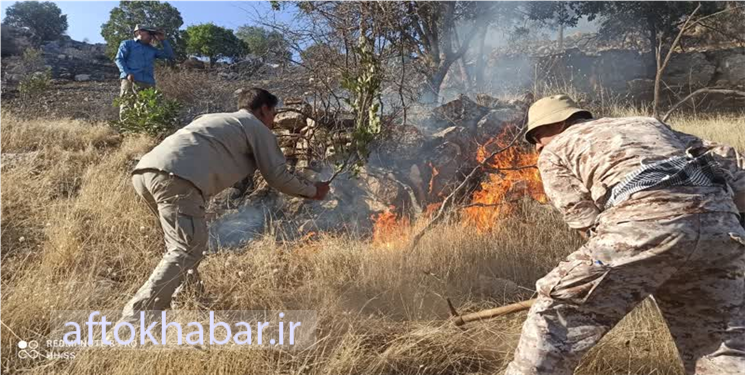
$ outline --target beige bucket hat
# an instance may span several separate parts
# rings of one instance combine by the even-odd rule
[[[543,98],[535,102],[528,110],[528,123],[527,130],[525,134],[525,140],[532,144],[536,144],[532,137],[532,132],[539,127],[565,121],[573,115],[579,113],[584,113],[591,117],[591,112],[580,108],[569,96],[561,94]]]
[[[159,33],[160,31],[154,27],[150,25],[142,24],[137,24],[134,29],[133,32],[134,33],[141,30],[147,31],[154,34]]]

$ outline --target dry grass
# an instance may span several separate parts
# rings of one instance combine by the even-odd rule
[[[132,190],[127,174],[135,158],[152,146],[152,140],[143,138],[121,139],[104,126],[64,120],[26,122],[3,113],[2,152],[39,152],[35,158],[3,169],[2,197],[2,373],[107,374],[177,373],[182,374],[426,374],[495,373],[501,371],[512,356],[525,313],[472,325],[465,332],[446,325],[447,309],[441,296],[450,296],[465,312],[529,297],[534,281],[582,243],[548,207],[525,201],[519,213],[505,221],[497,231],[480,234],[457,223],[445,225],[425,237],[416,253],[404,257],[400,240],[380,248],[360,239],[322,236],[316,240],[281,244],[268,237],[253,243],[244,253],[210,255],[200,269],[211,294],[219,298],[208,307],[213,310],[294,309],[316,309],[320,322],[317,345],[300,352],[260,351],[164,351],[82,352],[73,360],[22,360],[17,357],[17,340],[42,340],[48,331],[51,310],[118,310],[158,263],[162,249],[158,224]],[[672,343],[655,309],[647,305],[636,310],[582,361],[578,374],[681,374]],[[671,120],[682,129],[709,135],[715,140],[735,142],[743,150],[744,119],[713,118]],[[512,280],[524,289],[509,288],[496,278]]]
[[[158,67],[157,73],[158,83],[158,89],[164,93],[167,98],[177,100],[183,107],[180,116],[184,124],[190,122],[194,116],[205,113],[224,112],[234,111],[236,107],[236,100],[233,94],[235,90],[241,87],[242,81],[227,81],[216,77],[216,71],[178,69],[163,67]]]

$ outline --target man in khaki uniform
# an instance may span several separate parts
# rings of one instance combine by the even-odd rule
[[[140,160],[134,170],[132,180],[136,191],[159,217],[164,234],[167,251],[147,281],[124,308],[122,320],[136,319],[141,310],[163,310],[169,307],[173,294],[185,279],[198,280],[197,268],[207,247],[208,233],[205,218],[205,204],[210,197],[259,170],[269,185],[288,195],[322,200],[329,191],[329,184],[321,181],[310,185],[287,171],[285,159],[271,130],[276,112],[277,98],[266,90],[255,88],[239,92],[238,112],[204,115],[168,137]]]
[[[537,283],[538,299],[528,314],[514,358],[506,370],[507,375],[571,374],[583,355],[640,302],[653,294],[672,334],[687,374],[745,374],[745,231],[738,222],[738,212],[745,212],[745,171],[733,160],[721,156],[733,156],[731,148],[709,144],[694,137],[673,131],[657,119],[640,117],[593,119],[590,113],[577,107],[568,96],[558,95],[539,100],[530,108],[527,140],[535,144],[540,153],[538,164],[546,193],[570,227],[579,231],[589,238],[588,242]]]

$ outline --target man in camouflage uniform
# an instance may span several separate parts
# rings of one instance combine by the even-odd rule
[[[530,108],[527,140],[535,144],[540,153],[538,164],[546,193],[571,228],[579,230],[589,241],[537,283],[538,299],[528,314],[514,358],[506,370],[507,375],[571,374],[584,354],[641,301],[653,294],[671,332],[687,374],[745,374],[745,231],[738,221],[738,212],[745,212],[745,172],[742,158],[730,148],[705,142],[695,137],[676,132],[656,119],[642,117],[593,119],[590,113],[577,107],[568,96],[558,95],[539,100]]]

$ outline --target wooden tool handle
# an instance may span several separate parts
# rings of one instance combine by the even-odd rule
[[[532,299],[500,307],[467,314],[460,316],[453,316],[451,319],[456,326],[461,326],[469,322],[494,318],[512,313],[530,309],[536,300],[537,299]]]

